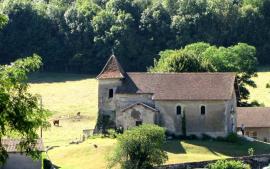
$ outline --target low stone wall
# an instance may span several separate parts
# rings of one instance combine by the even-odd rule
[[[228,158],[227,160],[238,160],[242,161],[247,164],[250,164],[251,168],[254,169],[261,169],[264,167],[269,165],[270,163],[270,154],[268,154],[264,155],[248,156],[232,158]],[[213,160],[209,161],[197,162],[189,163],[173,164],[169,165],[165,165],[157,167],[155,168],[158,169],[185,169],[202,168],[206,168],[206,166],[210,163],[217,161],[218,160]]]

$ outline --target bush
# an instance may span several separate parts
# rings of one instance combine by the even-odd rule
[[[191,140],[198,140],[198,137],[197,136],[193,134],[194,135],[190,135],[186,137],[186,139]]]
[[[107,134],[107,129],[113,126],[114,126],[114,122],[112,121],[110,116],[108,115],[102,115],[101,112],[98,112],[98,117],[96,126],[97,132],[104,134]]]
[[[118,135],[116,131],[113,129],[108,129],[108,134],[109,138],[117,138],[117,134]]]
[[[166,138],[172,137],[170,138],[175,138],[175,134],[172,132],[168,130],[166,130],[165,133]]]
[[[52,164],[51,161],[50,161],[47,159],[43,159],[43,169],[51,169],[52,168]]]
[[[266,88],[270,88],[270,84],[268,82],[266,85]]]
[[[185,112],[183,112],[182,121],[182,132],[184,137],[186,137],[186,117]]]
[[[219,137],[216,138],[216,141],[225,142],[228,140],[224,137],[219,136]]]
[[[248,154],[249,156],[253,156],[255,152],[254,148],[249,148],[248,150]]]
[[[109,159],[108,168],[112,168],[118,164],[122,169],[150,169],[156,166],[162,165],[168,158],[166,152],[162,149],[165,142],[165,130],[159,126],[147,124],[143,124],[143,125],[136,127],[126,131],[121,135],[119,135],[117,139],[118,141],[116,148],[113,155]]]
[[[236,133],[231,133],[226,137],[226,141],[231,143],[235,143],[240,142],[240,139]]]
[[[213,138],[211,136],[204,133],[202,135],[202,140],[212,140]]]
[[[251,168],[248,164],[244,164],[244,163],[240,161],[230,160],[220,160],[214,163],[209,164],[207,167],[210,169],[251,169]]]

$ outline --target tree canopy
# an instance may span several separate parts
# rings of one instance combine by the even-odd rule
[[[228,47],[219,47],[201,42],[188,45],[184,48],[177,50],[167,50],[160,52],[160,56],[159,60],[154,60],[154,66],[149,69],[150,72],[236,72],[240,92],[240,96],[238,99],[238,106],[246,106],[250,105],[245,101],[249,98],[249,92],[246,87],[247,86],[256,87],[256,85],[251,78],[256,76],[256,70],[257,64],[256,51],[255,47],[248,45],[244,43],[239,43],[236,45]]]
[[[137,127],[135,127],[129,130],[125,131],[123,135],[118,136],[117,146],[112,157],[109,160],[109,169],[116,165],[119,163],[122,169],[150,169],[155,166],[163,164],[168,158],[166,152],[162,148],[165,141],[165,130],[161,127],[154,125],[147,124],[142,125]]]
[[[34,56],[23,59],[20,59],[8,65],[0,65],[0,165],[4,163],[7,157],[7,153],[5,149],[1,143],[1,139],[7,136],[14,136],[21,140],[20,147],[23,152],[34,157],[38,157],[39,153],[34,145],[39,137],[37,132],[40,127],[46,127],[49,125],[46,121],[48,115],[48,111],[41,109],[39,103],[39,97],[31,94],[27,91],[28,87],[27,78],[27,74],[38,69],[41,64],[41,58],[36,55],[32,55]]]
[[[6,25],[8,20],[6,16],[2,14],[0,14],[0,30]]]
[[[270,31],[270,5],[269,0],[165,0],[71,0],[0,0],[0,12],[8,16],[9,21],[0,33],[0,63],[6,64],[18,58],[36,53],[42,56],[44,65],[42,70],[49,71],[87,73],[95,73],[99,72],[113,49],[126,71],[145,71],[147,67],[153,65],[153,59],[157,57],[158,53],[166,49],[179,49],[191,43],[202,41],[218,46],[228,47],[241,42],[249,44],[256,47],[257,51],[256,56],[261,64],[270,64],[268,52],[270,48],[270,36],[268,32]]]

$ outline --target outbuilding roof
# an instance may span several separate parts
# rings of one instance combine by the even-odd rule
[[[19,143],[20,145],[20,140],[18,139],[2,139],[1,142],[7,152],[12,153],[22,152],[18,149]],[[34,145],[37,150],[40,151],[44,151],[43,143],[41,139],[39,139],[38,138],[37,143],[38,144]]]
[[[236,74],[234,73],[127,73],[127,76],[122,86],[117,89],[116,93],[123,94],[137,94],[146,93],[153,94],[153,100],[183,100],[187,101],[196,100],[231,100],[234,90]]]
[[[128,106],[125,108],[121,110],[121,112],[125,111],[134,107],[140,105],[144,107],[153,111],[158,112],[158,110],[152,107],[151,106],[141,102],[139,102]]]
[[[237,110],[237,123],[238,127],[241,127],[242,123],[245,127],[263,128],[261,127],[270,127],[270,107],[238,107]]]
[[[97,79],[119,79],[117,78],[121,79],[124,78],[125,73],[118,61],[116,57],[114,56],[116,55],[111,55],[111,57],[109,59],[101,72],[97,77]]]

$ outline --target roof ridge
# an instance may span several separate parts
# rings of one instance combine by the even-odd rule
[[[97,77],[97,79],[118,78],[122,79],[123,78],[125,77],[125,72],[120,64],[117,59],[115,55],[111,55],[107,62],[106,63],[102,70]]]

